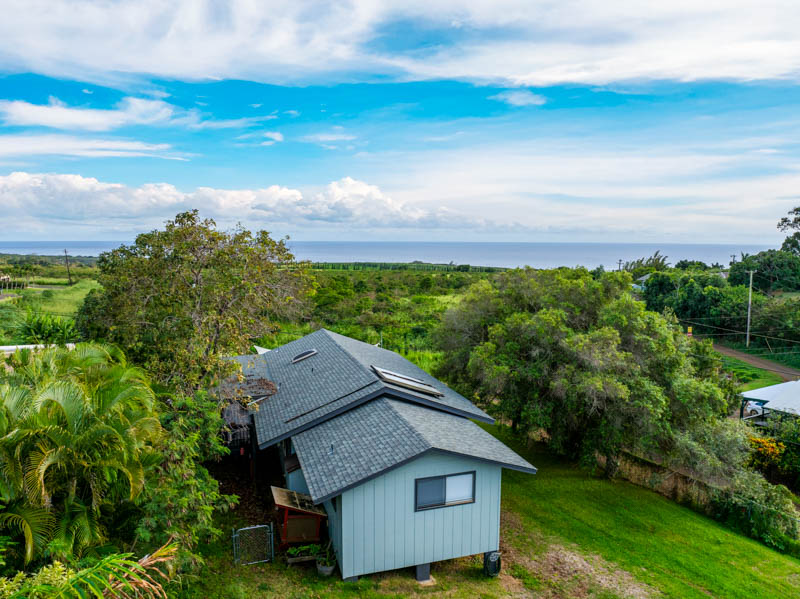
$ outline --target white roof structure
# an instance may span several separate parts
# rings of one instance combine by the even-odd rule
[[[796,416],[800,416],[800,381],[791,381],[783,383],[748,391],[742,393],[743,398],[754,401],[763,402],[765,403],[764,407],[770,410],[791,414]]]
[[[4,354],[6,355],[14,353],[18,350],[23,349],[30,349],[32,350],[43,349],[56,346],[53,344],[48,345],[46,344],[28,344],[26,345],[0,345],[0,354]],[[65,343],[66,348],[71,350],[75,348],[75,343]]]

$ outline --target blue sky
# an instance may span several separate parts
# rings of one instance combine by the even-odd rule
[[[10,0],[6,18],[0,24],[0,208],[4,239],[127,239],[192,206],[226,226],[239,222],[300,240],[458,240],[779,243],[775,222],[800,200],[799,44],[795,41],[799,15],[786,3],[764,11],[764,3],[678,4],[475,2],[468,7],[450,2],[329,4],[227,2],[47,2]]]

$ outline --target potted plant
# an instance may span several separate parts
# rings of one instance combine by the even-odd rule
[[[308,545],[303,545],[289,548],[287,551],[287,563],[290,564],[310,561],[314,561],[322,549],[320,545],[316,544],[310,544]]]
[[[329,541],[324,551],[321,551],[317,554],[316,559],[317,570],[319,574],[326,577],[331,576],[335,567],[336,561],[336,557]]]

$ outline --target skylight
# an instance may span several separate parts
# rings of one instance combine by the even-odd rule
[[[308,358],[318,353],[316,349],[310,349],[297,354],[292,360],[292,364],[299,362]]]
[[[440,397],[444,395],[443,393],[431,385],[419,379],[384,369],[373,365],[372,367],[381,379],[388,383],[424,393],[432,396]]]

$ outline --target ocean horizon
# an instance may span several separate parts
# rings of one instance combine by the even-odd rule
[[[683,259],[728,265],[732,256],[738,257],[743,253],[752,254],[768,249],[768,245],[732,244],[619,243],[541,242],[450,242],[290,241],[289,246],[298,259],[316,262],[414,262],[468,264],[475,266],[514,267],[529,266],[543,268],[583,266],[593,268],[603,265],[607,269],[617,268],[619,260],[628,261],[649,256],[657,251],[666,256],[671,264]],[[0,241],[0,253],[9,254],[62,255],[65,249],[73,256],[97,256],[103,252],[111,250],[126,242],[114,241],[65,241]]]

